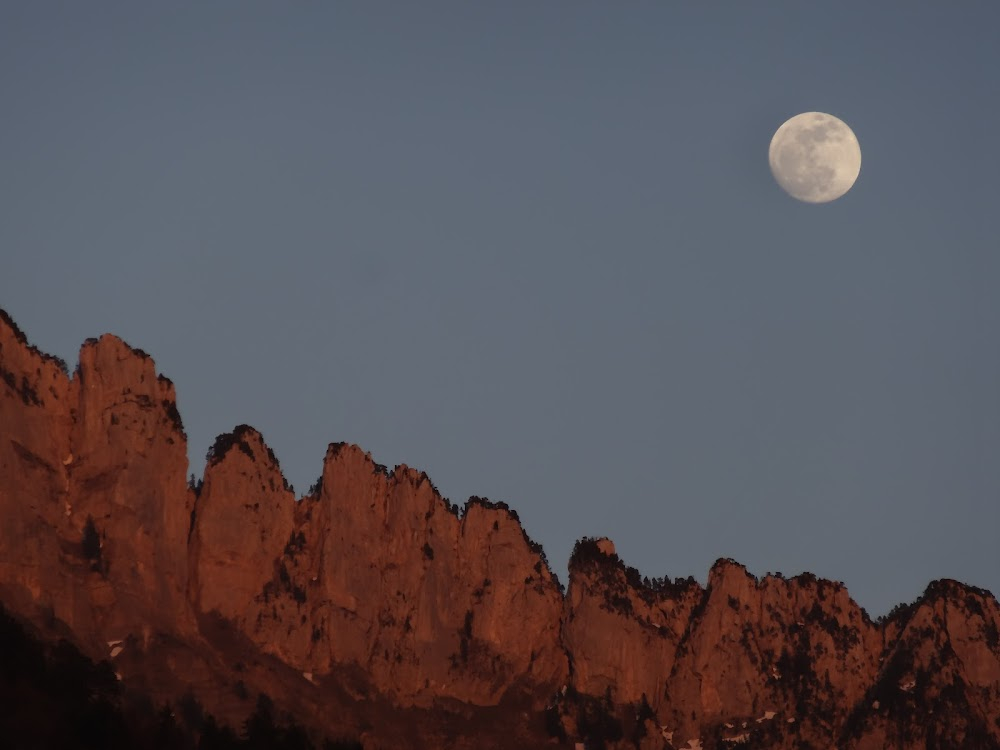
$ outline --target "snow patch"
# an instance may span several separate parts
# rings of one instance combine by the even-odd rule
[[[308,681],[313,684],[316,684],[312,673],[310,672],[304,671],[303,673],[302,671],[302,676]]]
[[[748,742],[750,738],[750,734],[747,732],[746,732],[730,737],[722,737],[723,742],[735,744],[740,744]]]
[[[776,713],[775,711],[768,710],[764,712],[764,715],[756,719],[756,723],[762,723],[763,721],[767,721],[771,720],[775,717]]]
[[[110,651],[110,658],[113,659],[122,653],[124,646],[118,645],[113,647]]]
[[[700,738],[688,739],[687,750],[702,750],[702,742]]]

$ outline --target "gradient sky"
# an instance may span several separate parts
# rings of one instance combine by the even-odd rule
[[[510,503],[563,578],[573,542],[583,535],[609,535],[626,561],[647,575],[704,577],[716,557],[734,557],[755,573],[808,571],[843,582],[874,616],[918,596],[931,579],[947,576],[1000,592],[1000,180],[1000,7],[999,3],[537,3],[64,3],[6,1],[0,9],[0,303],[40,348],[74,362],[83,339],[111,331],[150,353],[176,386],[196,474],[215,435],[245,421],[261,430],[300,493],[318,476],[329,441],[357,442],[381,462],[422,468],[453,503],[475,494]],[[833,113],[855,129],[864,155],[859,181],[843,199],[817,207],[782,194],[767,168],[767,144],[784,119],[810,109]]]

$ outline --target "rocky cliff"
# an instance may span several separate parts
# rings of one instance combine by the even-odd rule
[[[202,481],[187,483],[187,443],[171,382],[156,372],[151,357],[110,335],[84,343],[76,371],[33,348],[6,313],[0,315],[0,601],[51,637],[68,636],[95,657],[110,659],[125,686],[166,702],[191,694],[222,718],[239,723],[262,691],[318,731],[361,735],[367,747],[523,747],[583,743],[588,747],[693,748],[699,747],[1000,748],[1000,610],[992,594],[950,581],[934,582],[919,600],[874,623],[839,584],[809,576],[756,578],[733,561],[718,561],[707,581],[646,579],[620,561],[610,540],[581,540],[574,551],[566,594],[511,509],[474,497],[461,510],[442,498],[426,475],[403,465],[389,471],[356,445],[331,444],[319,480],[306,496],[297,500],[260,433],[245,425],[220,436],[210,450]]]

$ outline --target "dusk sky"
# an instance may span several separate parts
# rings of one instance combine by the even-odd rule
[[[714,559],[732,556],[755,574],[809,572],[843,582],[873,617],[919,595],[931,579],[947,577],[1000,592],[1000,3],[837,2],[807,3],[360,2],[356,3],[50,3],[33,0],[0,4],[0,302],[34,344],[75,364],[82,340],[110,331],[148,352],[174,384],[190,443],[191,470],[200,476],[213,436],[246,422],[261,430],[300,495],[318,477],[328,442],[356,442],[383,464],[425,469],[443,494],[461,505],[473,493],[511,504],[563,580],[572,544],[581,536],[609,536],[625,561],[648,576],[705,576]],[[844,198],[820,206],[798,202],[781,191],[767,167],[769,139],[786,118],[811,110],[833,113],[855,130],[863,153],[860,177]]]

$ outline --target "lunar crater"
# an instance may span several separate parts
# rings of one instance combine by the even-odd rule
[[[769,161],[772,173],[781,188],[791,196],[804,202],[821,203],[832,201],[844,195],[854,184],[860,172],[861,156],[859,143],[852,130],[842,120],[826,113],[808,112],[791,118],[779,127],[771,141],[769,152]]]

